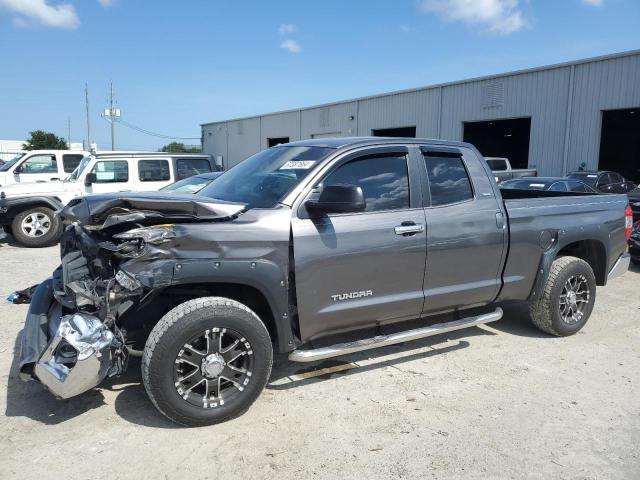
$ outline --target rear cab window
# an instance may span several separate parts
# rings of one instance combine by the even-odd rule
[[[472,200],[474,196],[472,184],[468,173],[461,155],[452,153],[423,152],[426,167],[431,199],[431,206],[440,206],[454,204]]]
[[[503,159],[499,159],[496,158],[492,159],[486,159],[486,160],[490,167],[492,171],[506,171],[507,169],[507,162]]]
[[[195,175],[212,172],[212,169],[209,160],[201,158],[176,158],[176,180],[181,180]]]

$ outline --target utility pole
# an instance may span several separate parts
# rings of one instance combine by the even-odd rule
[[[110,122],[111,132],[111,151],[115,150],[115,123],[118,117],[120,117],[120,109],[115,107],[115,103],[113,89],[113,83],[111,80],[110,84],[109,107],[104,110],[104,118]]]
[[[113,84],[112,80],[110,83],[110,104],[111,126],[111,150],[114,151],[115,149],[115,126],[114,107]]]
[[[71,121],[69,116],[68,118],[68,139],[67,137],[68,143],[68,148],[71,149]]]
[[[85,95],[86,115],[87,137],[87,150],[91,151],[91,135],[90,122],[89,103],[88,86],[85,82]]]

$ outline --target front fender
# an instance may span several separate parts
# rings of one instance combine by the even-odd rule
[[[214,260],[186,260],[173,262],[173,276],[171,284],[176,285],[206,283],[210,284],[221,283],[227,283],[250,286],[261,292],[266,299],[270,307],[277,331],[278,345],[280,351],[289,351],[293,349],[295,343],[291,325],[288,301],[288,284],[281,266],[273,262],[266,260],[212,259]]]
[[[45,206],[55,211],[59,210],[64,206],[56,197],[46,196],[36,196],[34,197],[20,197],[0,198],[0,224],[5,225],[11,223],[15,216],[24,211],[37,206]]]

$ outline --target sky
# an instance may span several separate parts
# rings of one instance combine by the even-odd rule
[[[88,83],[91,114],[92,139],[102,150],[110,147],[110,125],[101,115],[108,102],[109,81],[113,81],[117,105],[124,121],[148,131],[174,137],[187,144],[199,144],[201,123],[259,114],[573,60],[640,48],[640,0],[324,0],[320,1],[122,0],[0,0],[0,140],[23,140],[31,130],[44,129],[66,138],[69,119],[73,143],[86,139],[84,87]],[[116,149],[156,149],[173,140],[148,135],[116,123]]]

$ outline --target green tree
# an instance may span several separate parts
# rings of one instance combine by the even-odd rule
[[[37,130],[30,132],[30,138],[24,143],[22,148],[25,150],[42,150],[46,149],[63,150],[69,149],[64,138],[59,137],[53,133],[41,130]]]
[[[187,146],[183,143],[177,142],[172,142],[162,147],[159,151],[163,152],[176,153],[201,153],[201,148],[197,146]]]

